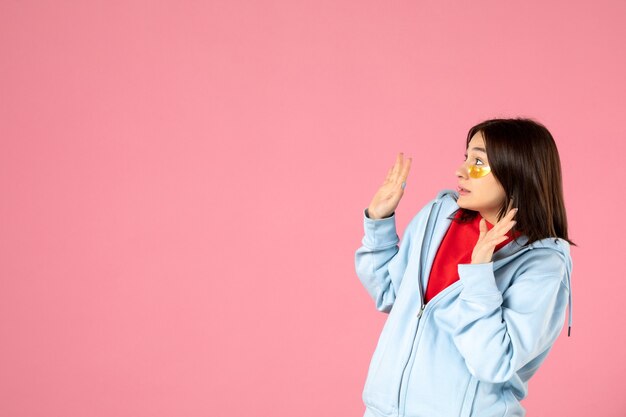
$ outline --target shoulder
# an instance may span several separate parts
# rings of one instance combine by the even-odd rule
[[[440,218],[444,212],[446,214],[459,208],[456,202],[459,194],[454,190],[450,189],[442,189],[437,193],[435,197],[428,201],[412,218],[407,227],[411,229],[415,229],[427,222],[433,210],[437,211]],[[438,222],[439,218],[434,220]]]
[[[566,264],[571,264],[572,260],[571,258],[570,245],[566,240],[559,238],[551,237],[549,238],[545,238],[534,242],[528,245],[530,254],[533,258],[542,259],[554,263]]]
[[[458,193],[456,190],[450,189],[442,189],[437,193],[436,200],[445,198],[452,199],[456,202],[458,198]]]
[[[529,247],[520,257],[523,265],[523,270],[527,270],[531,269],[535,271],[562,269],[566,264],[566,259],[563,253],[553,249]]]
[[[456,191],[449,189],[442,189],[437,193],[435,197],[430,199],[418,212],[413,219],[414,219],[421,215],[428,214],[434,206],[438,204],[443,205],[454,203],[456,206],[456,201],[458,197]]]
[[[531,275],[533,279],[553,279],[562,282],[568,289],[570,286],[570,279],[572,268],[572,262],[567,241],[561,239],[550,238],[531,243],[521,254],[520,253],[518,275],[527,277]]]

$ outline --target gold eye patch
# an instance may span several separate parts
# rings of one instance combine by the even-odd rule
[[[480,178],[485,176],[490,173],[491,170],[489,166],[481,165],[472,165],[468,167],[468,173],[470,177],[475,178]]]

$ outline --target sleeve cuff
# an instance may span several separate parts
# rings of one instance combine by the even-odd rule
[[[472,264],[458,264],[458,272],[460,280],[463,284],[463,289],[460,295],[461,298],[466,299],[473,297],[494,297],[502,301],[502,295],[496,284],[493,269],[493,262],[488,263]]]
[[[367,207],[363,212],[364,228],[365,234],[362,244],[371,248],[383,248],[393,246],[399,244],[399,238],[397,234],[395,220],[395,211],[391,216],[381,219],[372,219],[368,217]]]

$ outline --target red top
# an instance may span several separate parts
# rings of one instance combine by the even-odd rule
[[[479,224],[482,216],[478,213],[473,221],[465,223],[459,223],[453,220],[446,233],[435,257],[433,265],[431,270],[425,295],[424,302],[426,303],[450,285],[459,280],[458,271],[458,264],[467,264],[471,263],[471,255],[478,239],[480,233]],[[507,234],[508,238],[494,247],[494,253],[511,241],[514,235],[511,230]],[[486,221],[488,230],[492,229],[493,225]],[[461,209],[456,214],[457,219],[460,215]],[[519,236],[521,233],[517,231],[516,235]]]

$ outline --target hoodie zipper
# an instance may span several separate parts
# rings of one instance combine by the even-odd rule
[[[417,317],[419,319],[420,319],[422,315],[425,308],[425,304],[422,304],[422,305],[418,312]]]
[[[438,199],[430,209],[424,232],[424,238],[420,250],[420,263],[418,269],[418,282],[420,301],[421,306],[420,307],[417,314],[417,322],[413,338],[409,355],[401,373],[398,394],[398,410],[402,413],[405,411],[400,409],[403,384],[403,379],[408,365],[411,361],[413,355],[416,337],[419,328],[421,317],[426,306],[423,301],[422,276],[424,260],[425,255],[427,255],[430,244],[430,240],[429,238],[428,246],[424,254],[424,241],[429,230],[430,219],[435,208],[434,206],[437,205],[437,215],[440,209],[440,199]]]

